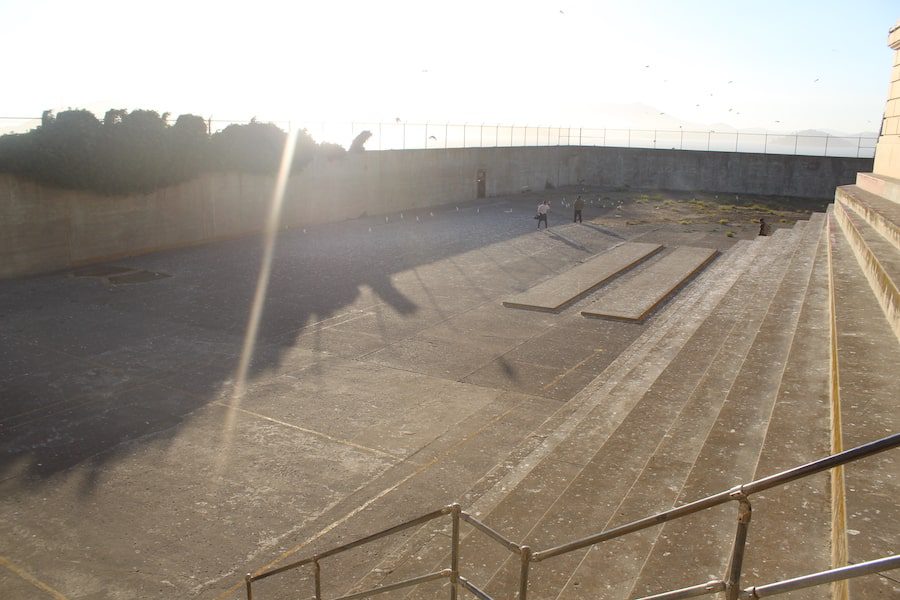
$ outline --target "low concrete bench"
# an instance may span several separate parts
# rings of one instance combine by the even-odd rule
[[[653,309],[713,260],[718,253],[716,249],[693,247],[679,247],[669,254],[638,272],[628,281],[616,289],[611,291],[592,304],[580,314],[586,317],[614,319],[639,322],[644,320]]]
[[[533,287],[526,291],[502,302],[505,307],[557,313],[567,306],[588,294],[614,277],[660,251],[663,247],[659,244],[627,242],[610,249],[569,270]]]

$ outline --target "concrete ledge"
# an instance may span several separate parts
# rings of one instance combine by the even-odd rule
[[[585,317],[610,319],[641,322],[662,302],[672,294],[716,257],[718,253],[715,249],[692,247],[680,247],[654,264],[649,266],[619,288],[597,301],[581,313]]]
[[[663,245],[648,243],[626,242],[610,249],[569,270],[533,287],[527,291],[502,302],[505,307],[556,313],[604,284],[621,273],[629,269],[662,250]]]
[[[900,293],[897,286],[900,276],[900,251],[896,250],[891,244],[843,203],[838,203],[834,211],[835,219],[840,226],[864,273],[895,334],[900,342]]]
[[[880,175],[873,173],[857,173],[856,184],[859,188],[896,203],[900,203],[900,180],[884,175]]]
[[[900,251],[900,205],[863,189],[858,186],[843,186],[836,189],[835,198],[835,203],[844,203],[861,215],[873,228],[890,241]]]

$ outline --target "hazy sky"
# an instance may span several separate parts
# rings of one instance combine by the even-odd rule
[[[900,19],[900,2],[892,1],[615,1],[371,1],[238,2],[195,0],[140,2],[93,0],[0,0],[0,52],[5,85],[0,97],[0,116],[36,116],[44,109],[89,108],[100,116],[108,108],[142,108],[239,120],[250,119],[299,122],[384,120],[590,126],[663,127],[672,120],[705,126],[725,123],[740,129],[877,131],[884,108],[893,53],[886,45],[887,31]]]

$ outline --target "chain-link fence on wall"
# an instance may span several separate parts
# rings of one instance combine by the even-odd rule
[[[484,124],[449,124],[395,122],[305,123],[289,121],[271,121],[284,130],[306,129],[316,141],[334,142],[348,148],[354,138],[365,130],[373,135],[364,145],[367,150],[380,150],[544,146],[594,146],[800,155],[873,158],[877,136],[850,137],[826,135],[805,135],[770,132],[765,133],[671,130],[554,127]],[[29,117],[0,117],[0,133],[22,133],[40,125],[42,119]],[[220,131],[231,124],[244,124],[249,122],[214,118],[206,120],[211,134]]]

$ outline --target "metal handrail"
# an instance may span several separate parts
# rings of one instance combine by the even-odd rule
[[[656,525],[682,517],[763,491],[849,462],[900,446],[900,433],[836,454],[745,484],[740,484],[730,489],[661,513],[642,519],[581,539],[535,553],[533,560],[537,562],[568,552],[606,541]]]
[[[279,573],[309,564],[314,566],[316,600],[321,600],[320,560],[449,514],[452,518],[451,567],[446,569],[383,586],[379,586],[334,599],[349,600],[378,594],[445,577],[450,579],[450,599],[455,600],[458,587],[467,590],[481,600],[493,600],[490,596],[459,573],[460,519],[465,521],[511,552],[520,556],[519,600],[526,600],[530,564],[571,552],[733,501],[739,502],[738,524],[725,579],[710,581],[689,587],[642,598],[641,600],[688,598],[725,591],[727,600],[759,598],[807,587],[900,567],[900,556],[893,556],[743,590],[739,587],[745,544],[752,511],[749,499],[750,495],[852,462],[900,446],[900,432],[851,449],[760,479],[749,482],[673,509],[561,545],[533,553],[528,545],[517,544],[462,509],[459,504],[453,504],[370,535],[298,561],[254,575],[246,574],[245,581],[248,600],[252,600],[252,583]]]

